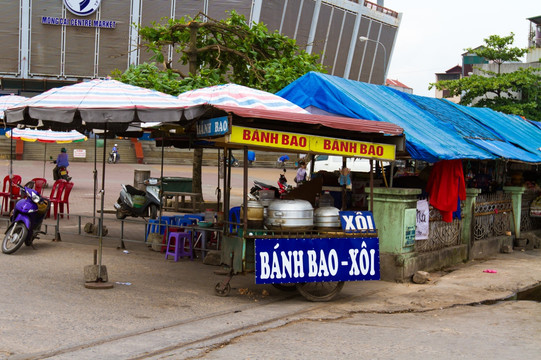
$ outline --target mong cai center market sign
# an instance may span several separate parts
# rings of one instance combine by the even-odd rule
[[[332,138],[269,130],[265,130],[236,126],[232,126],[231,133],[229,137],[229,143],[247,145],[260,146],[305,152],[314,152],[320,154],[325,154],[340,155],[348,157],[360,157],[387,160],[395,160],[395,145],[391,144],[383,144]]]

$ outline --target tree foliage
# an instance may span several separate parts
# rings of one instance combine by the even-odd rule
[[[122,81],[141,86],[149,87],[174,95],[193,89],[230,82],[274,93],[306,73],[312,71],[324,72],[323,66],[317,63],[319,55],[311,55],[300,49],[294,40],[276,32],[270,32],[263,23],[248,25],[244,16],[232,11],[229,18],[222,20],[213,20],[200,12],[195,18],[185,17],[178,19],[162,19],[161,23],[153,23],[152,26],[139,28],[139,32],[148,51],[152,52],[154,64],[144,64],[131,68],[123,74],[115,73],[115,77]],[[177,63],[167,57],[170,47],[177,53]],[[188,72],[181,72],[179,64],[190,66]]]
[[[469,48],[464,50],[498,64],[498,72],[479,69],[480,75],[476,74],[456,80],[445,80],[430,84],[430,88],[435,87],[440,90],[449,90],[449,96],[461,96],[460,104],[478,107],[486,107],[506,113],[520,115],[533,120],[541,121],[541,74],[539,69],[528,67],[519,67],[515,72],[501,73],[501,64],[508,62],[517,62],[528,50],[511,46],[515,35],[512,32],[510,36],[504,37],[493,35],[484,40],[486,45],[476,49]]]
[[[153,53],[152,62],[130,67],[124,74],[117,70],[111,76],[126,83],[156,90],[173,95],[177,95],[189,90],[227,83],[234,83],[274,93],[308,72],[313,71],[324,72],[323,66],[317,63],[319,56],[309,54],[299,48],[294,40],[275,32],[270,33],[263,23],[248,25],[244,16],[232,11],[228,19],[217,21],[201,13],[193,18],[185,17],[178,19],[162,19],[162,23],[154,23],[148,27],[140,27],[139,33],[147,50]],[[201,176],[202,149],[198,148],[194,150],[193,167],[193,192],[202,193]],[[171,60],[168,55],[171,47],[177,55],[173,57],[176,61]],[[179,64],[190,67],[187,73],[181,70]]]

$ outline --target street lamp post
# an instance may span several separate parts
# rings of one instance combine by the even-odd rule
[[[385,46],[380,41],[374,40],[364,36],[360,36],[359,39],[360,42],[372,41],[382,46],[384,52],[383,67],[383,85],[385,85],[386,81],[386,60],[387,62],[386,50]]]

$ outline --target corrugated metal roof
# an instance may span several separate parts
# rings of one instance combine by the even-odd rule
[[[375,121],[333,116],[309,114],[295,113],[280,111],[257,109],[218,105],[211,106],[244,118],[255,118],[264,119],[272,121],[291,122],[322,126],[334,129],[364,133],[372,133],[397,136],[403,135],[403,130],[400,126],[390,123]]]

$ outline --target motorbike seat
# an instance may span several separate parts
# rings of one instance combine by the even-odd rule
[[[146,192],[138,189],[128,184],[126,185],[125,185],[127,192],[131,195],[136,195],[145,196],[146,194]]]
[[[268,189],[275,188],[274,186],[260,182],[261,181],[253,180],[254,184],[260,187]]]

